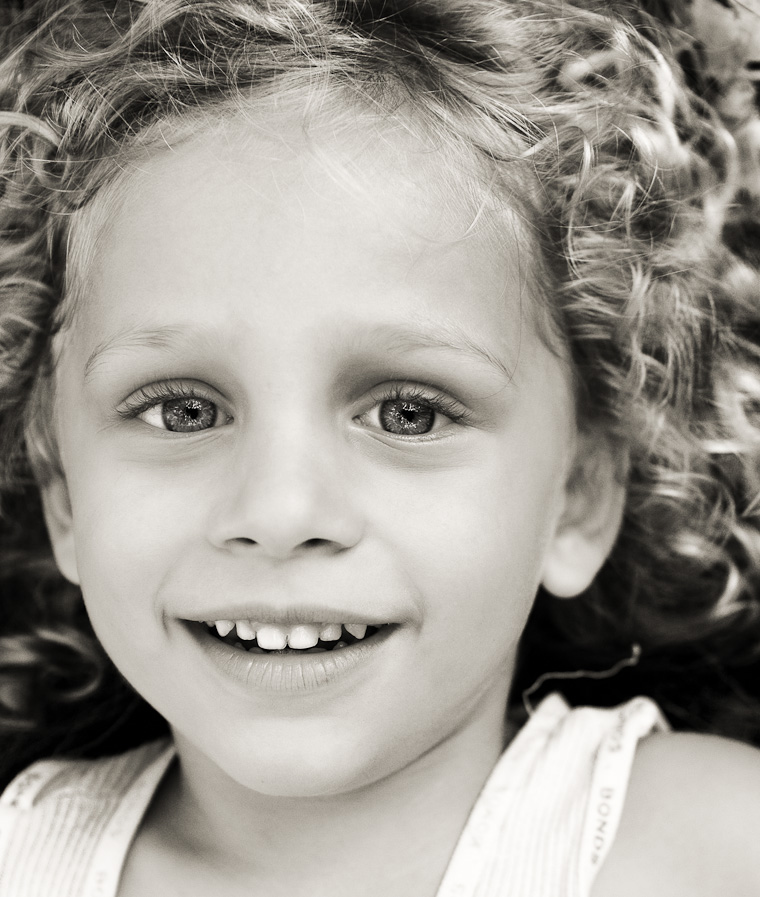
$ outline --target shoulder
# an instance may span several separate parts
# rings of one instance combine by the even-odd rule
[[[0,797],[0,809],[6,813],[12,809],[20,813],[42,808],[61,798],[70,800],[81,794],[90,798],[109,798],[127,791],[140,775],[170,749],[168,742],[158,740],[121,754],[92,760],[74,759],[51,759],[39,761],[20,773],[8,786]]]
[[[83,882],[97,856],[96,849],[109,836],[111,846],[131,837],[161,775],[173,756],[173,750],[167,741],[149,744],[117,756],[93,760],[54,759],[35,763],[15,778],[0,797],[0,875],[3,897],[30,893],[67,895],[83,893]],[[109,856],[103,862],[107,872],[111,865]]]
[[[760,752],[750,746],[719,737],[684,733],[658,733],[645,738],[640,745],[632,767],[628,794],[617,838],[594,886],[593,897],[639,897],[644,893],[653,897],[742,897],[760,894],[760,862],[756,837],[760,827]]]

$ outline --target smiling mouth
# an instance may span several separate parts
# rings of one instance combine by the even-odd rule
[[[380,631],[390,628],[390,624],[379,626],[350,623],[345,624],[333,623],[302,624],[294,626],[285,626],[270,624],[258,624],[247,621],[222,621],[198,623],[211,636],[230,647],[254,654],[285,655],[303,655],[338,651],[369,639]]]

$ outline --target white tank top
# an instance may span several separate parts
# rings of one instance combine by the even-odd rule
[[[668,727],[654,702],[638,697],[614,709],[570,708],[558,694],[546,698],[503,753],[474,804],[436,897],[588,897],[593,880],[614,839],[621,814],[636,745],[643,736]],[[19,775],[0,797],[0,896],[5,897],[116,897],[120,875],[131,843],[157,787],[174,756],[173,744],[161,740],[116,757],[94,761],[52,760],[37,762]]]

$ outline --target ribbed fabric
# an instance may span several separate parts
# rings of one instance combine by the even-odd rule
[[[637,742],[651,732],[669,728],[656,705],[647,698],[637,698],[610,710],[586,707],[571,709],[558,694],[548,696],[508,747],[493,770],[470,815],[436,897],[588,897],[592,883],[614,839],[622,810]]]
[[[152,743],[114,758],[91,761],[42,761],[31,766],[14,780],[0,798],[0,897],[114,897],[125,857],[144,812],[174,754],[173,746],[166,741]]]
[[[644,735],[668,728],[654,703],[641,697],[613,709],[570,708],[560,696],[547,697],[503,754],[478,797],[449,864],[437,897],[588,897],[595,876],[612,843],[621,814],[636,745]],[[141,819],[174,754],[173,746],[162,740],[114,758],[92,761],[41,761],[15,778],[0,800],[0,897],[115,897],[124,861]]]

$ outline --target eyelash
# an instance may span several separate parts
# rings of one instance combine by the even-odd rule
[[[391,385],[372,395],[373,408],[387,402],[399,401],[424,405],[455,423],[465,425],[469,422],[471,415],[459,402],[433,388],[412,384],[397,383]],[[136,419],[145,412],[163,403],[176,399],[200,398],[218,405],[218,400],[197,386],[168,381],[144,386],[124,401],[117,413],[123,418],[129,420]],[[403,439],[420,439],[433,434],[426,434],[416,437],[390,434]]]
[[[449,418],[452,422],[460,424],[467,424],[471,418],[470,414],[460,403],[434,388],[413,384],[392,384],[376,394],[372,394],[373,406],[388,402],[399,401],[426,405],[435,412]]]
[[[167,382],[151,384],[141,388],[122,403],[122,407],[118,409],[119,415],[126,419],[135,419],[145,412],[163,403],[176,399],[187,399],[196,398],[205,400],[219,405],[218,399],[209,394],[196,385],[192,385],[169,381]]]
[[[421,386],[409,383],[394,383],[382,391],[381,395],[372,397],[379,402],[418,402],[422,405],[429,405],[433,410],[445,415],[457,423],[470,417],[468,412],[455,400],[431,386]]]

